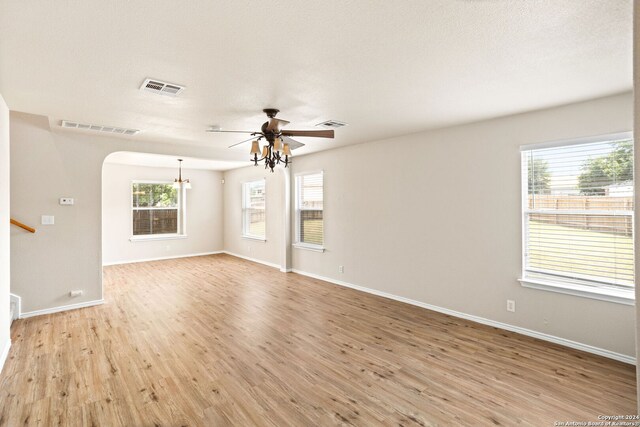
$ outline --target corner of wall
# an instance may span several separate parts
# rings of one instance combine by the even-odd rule
[[[0,372],[1,372],[8,357],[8,355],[11,345],[11,339],[9,338],[5,340],[4,344],[1,344],[0,347],[2,349],[0,355]]]
[[[11,319],[10,312],[10,225],[9,221],[10,203],[10,135],[9,131],[10,123],[10,115],[8,107],[0,94],[0,321],[0,370],[1,370],[7,357],[11,345],[10,332]]]

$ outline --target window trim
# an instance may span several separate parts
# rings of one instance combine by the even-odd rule
[[[130,217],[129,221],[130,231],[129,241],[132,242],[161,240],[168,240],[183,239],[187,238],[186,225],[186,189],[182,187],[178,193],[178,205],[175,209],[177,210],[177,218],[178,232],[176,233],[155,234],[145,235],[133,235],[133,214],[134,210],[133,203],[133,184],[173,184],[173,181],[165,180],[132,180],[129,185],[130,197],[129,207]],[[155,208],[137,208],[140,210],[152,210]]]
[[[635,290],[631,288],[627,289],[618,289],[592,286],[569,283],[562,283],[534,278],[520,278],[518,280],[522,287],[565,294],[627,305],[635,305]]]
[[[154,235],[137,235],[129,237],[129,241],[134,242],[150,241],[159,240],[167,240],[186,239],[188,236],[185,234],[156,234]]]
[[[246,180],[241,182],[241,213],[242,217],[241,232],[241,237],[245,239],[266,242],[267,228],[266,214],[267,210],[267,205],[266,178],[262,176],[262,178],[250,180]],[[263,180],[264,189],[264,193],[265,205],[264,209],[265,215],[265,232],[264,236],[259,236],[251,234],[246,232],[246,222],[245,209],[247,209],[245,205],[246,201],[245,194],[245,185],[253,183],[258,182]]]
[[[522,159],[524,152],[532,150],[602,142],[609,140],[612,141],[629,139],[634,140],[633,131],[626,131],[606,134],[531,144],[520,146],[521,172],[521,230],[522,236],[521,259],[521,275],[518,279],[522,287],[571,295],[626,305],[635,305],[635,293],[636,279],[633,286],[626,289],[622,287],[616,288],[608,286],[589,285],[578,283],[563,282],[543,279],[527,276],[526,265],[527,231],[527,219],[530,212],[527,202],[528,192],[528,173],[524,172],[523,167],[524,163]],[[633,232],[635,236],[635,204],[632,212],[625,211],[624,215],[631,215],[634,226]],[[634,193],[636,183],[634,169]],[[592,214],[597,214],[598,210],[588,212]],[[606,213],[611,214],[612,210]]]
[[[317,245],[304,243],[300,243],[296,242],[292,246],[297,249],[301,249],[316,252],[325,252],[325,249],[326,250],[324,246]]]
[[[292,245],[294,248],[307,250],[317,252],[325,252],[326,249],[324,245],[326,241],[324,224],[325,216],[325,189],[324,185],[325,181],[324,177],[325,173],[323,169],[318,170],[310,170],[294,174],[294,192],[295,196],[294,201],[294,240]],[[323,212],[323,244],[321,245],[312,244],[299,241],[300,210],[299,207],[300,196],[298,188],[298,177],[309,175],[314,175],[317,174],[322,174]]]

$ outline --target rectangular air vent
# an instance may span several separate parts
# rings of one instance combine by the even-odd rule
[[[140,88],[140,90],[148,91],[156,94],[174,97],[176,96],[184,90],[184,87],[176,84],[164,82],[155,79],[151,79],[147,78],[143,83]]]
[[[134,135],[140,132],[140,130],[134,129],[118,128],[118,127],[87,124],[80,123],[63,120],[61,123],[61,127],[71,129],[89,130],[98,132],[115,134],[130,135]]]
[[[338,128],[342,127],[347,126],[347,123],[338,121],[336,120],[328,120],[326,121],[318,124],[315,126],[319,126],[327,128]]]

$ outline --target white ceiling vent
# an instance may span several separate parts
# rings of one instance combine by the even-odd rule
[[[181,86],[176,84],[164,82],[155,79],[151,79],[147,78],[143,83],[140,88],[140,90],[148,91],[154,93],[161,95],[175,97],[184,90],[184,86]]]
[[[336,120],[328,120],[326,121],[318,124],[315,126],[319,126],[327,128],[338,128],[342,127],[347,126],[347,123],[338,121]]]
[[[134,135],[140,132],[140,130],[115,127],[111,126],[106,126],[80,123],[63,120],[61,123],[61,127],[71,129],[89,130],[94,131],[105,133],[127,135]]]

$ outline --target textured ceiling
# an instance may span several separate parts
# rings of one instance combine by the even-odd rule
[[[259,1],[163,0],[110,1],[98,0],[54,1],[0,0],[0,91],[12,110],[47,115],[56,126],[61,119],[140,129],[139,139],[223,147],[243,139],[241,135],[214,135],[203,132],[211,124],[227,129],[258,129],[265,118],[261,111],[265,107],[277,107],[292,129],[307,129],[330,118],[350,123],[348,127],[336,130],[336,140],[299,139],[308,144],[296,154],[551,106],[622,92],[632,89],[632,2],[628,0],[530,0],[310,1],[288,0]],[[179,98],[168,98],[137,90],[147,76],[187,86]]]
[[[179,163],[176,156],[154,154],[134,152],[114,152],[105,158],[105,163],[128,165],[154,167],[173,168],[177,171]],[[222,171],[247,166],[247,162],[224,161],[187,157],[181,157],[183,161],[182,165],[183,169],[190,169],[213,170]]]

